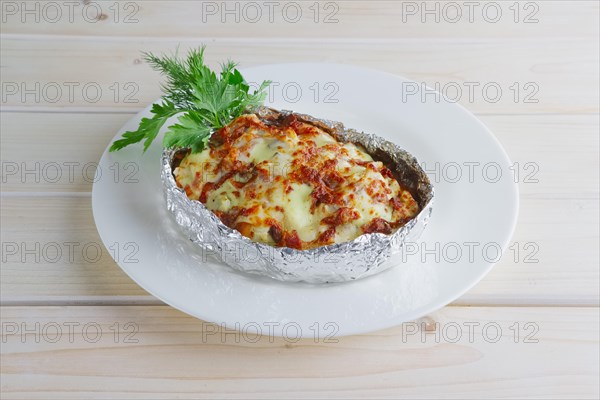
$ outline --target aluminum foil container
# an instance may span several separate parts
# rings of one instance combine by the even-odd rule
[[[351,241],[305,250],[277,247],[253,241],[223,224],[215,214],[198,201],[189,199],[181,188],[177,187],[173,174],[181,150],[166,149],[163,153],[161,174],[167,207],[174,216],[176,222],[204,255],[218,259],[239,271],[266,276],[282,281],[318,283],[349,281],[369,276],[401,263],[401,255],[405,243],[416,241],[423,231],[432,212],[434,189],[415,157],[393,143],[376,136],[345,128],[342,123],[312,117],[287,111],[279,111],[264,107],[250,111],[256,113],[266,125],[283,116],[294,114],[300,120],[317,126],[343,142],[351,142],[362,145],[373,158],[383,162],[392,172],[402,186],[411,192],[421,210],[417,216],[391,234],[374,233],[362,235]]]

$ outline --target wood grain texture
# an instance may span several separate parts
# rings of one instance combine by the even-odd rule
[[[3,112],[0,122],[0,128],[2,132],[0,155],[2,162],[2,189],[4,193],[17,191],[34,192],[90,192],[96,176],[97,165],[105,149],[123,124],[134,115],[127,113],[93,114],[73,113],[17,113]],[[109,175],[115,171],[104,171]]]
[[[234,332],[190,317],[168,307],[154,306],[106,307],[2,307],[2,397],[19,399],[56,398],[249,398],[353,398],[366,397],[389,398],[475,398],[490,397],[549,398],[597,398],[599,363],[597,348],[598,314],[595,308],[497,307],[448,307],[418,321],[370,334],[332,339],[312,338],[296,341],[294,332],[283,338],[270,337],[267,330],[261,338],[248,331]]]
[[[478,2],[470,22],[466,2],[376,1],[322,1],[302,0],[277,2],[272,21],[266,2],[255,2],[261,15],[256,22],[252,2],[137,1],[51,2],[25,0],[1,2],[0,48],[2,79],[0,127],[2,263],[0,269],[0,395],[1,399],[162,398],[546,398],[597,399],[600,395],[599,318],[599,125],[600,4],[596,1],[528,1]],[[243,327],[237,332],[192,318],[159,302],[122,273],[100,240],[92,218],[90,191],[96,162],[121,125],[159,96],[158,75],[141,60],[140,51],[170,52],[180,44],[181,51],[205,43],[210,66],[230,57],[240,62],[242,67],[269,63],[310,61],[347,63],[391,72],[440,89],[450,97],[457,86],[463,91],[458,101],[486,123],[520,168],[520,216],[512,243],[521,250],[518,259],[511,250],[477,286],[450,305],[420,320],[382,331],[331,340],[257,337]],[[499,86],[503,94],[495,103],[482,92],[483,85]],[[502,18],[492,23],[494,4],[501,8]],[[290,22],[298,6],[303,14],[297,22]],[[467,85],[477,85],[470,100]],[[453,23],[457,6],[463,16]]]
[[[194,2],[178,0],[166,2],[147,0],[134,2],[127,0],[115,1],[99,1],[86,5],[80,3],[69,7],[58,2],[58,6],[44,6],[43,2],[21,1],[6,7],[1,32],[5,34],[62,35],[73,37],[93,37],[98,36],[129,37],[182,38],[190,37],[271,39],[276,28],[277,37],[283,39],[316,38],[436,38],[469,38],[476,37],[493,38],[568,37],[596,38],[598,34],[598,3],[594,1],[506,1],[493,4],[475,3],[470,7],[462,2],[437,2],[426,5],[419,1],[378,0],[365,2],[350,0],[323,1],[319,2],[309,0],[269,2],[211,1]],[[565,32],[564,19],[576,19],[578,23]],[[27,14],[24,10],[34,11]]]
[[[89,197],[65,197],[60,196],[4,197],[2,207],[3,262],[1,272],[2,301],[6,304],[39,304],[45,300],[54,304],[89,304],[93,301],[117,304],[134,302],[157,303],[124,274],[111,258],[114,250],[107,250],[102,244],[94,225]],[[521,201],[521,218],[512,243],[519,249],[518,256],[515,250],[507,250],[502,259],[482,282],[454,303],[465,305],[490,305],[494,304],[527,305],[597,305],[599,300],[598,243],[600,239],[597,224],[599,212],[597,199],[552,199],[526,198]],[[571,238],[570,246],[565,246],[565,237]]]
[[[122,297],[141,296],[140,300],[148,299],[147,293],[125,275],[113,260],[109,249],[104,246],[96,230],[91,210],[91,197],[55,197],[41,196],[39,197],[2,198],[2,244],[1,291],[2,301],[38,302],[41,300],[52,301],[60,300],[62,304],[93,300],[100,301],[110,297],[114,301],[127,302],[131,299]]]
[[[569,38],[535,39],[476,39],[460,40],[433,39],[429,40],[363,41],[324,40],[283,42],[276,40],[257,42],[234,40],[217,40],[208,42],[207,61],[215,67],[218,62],[231,58],[246,66],[269,63],[310,61],[346,63],[378,69],[400,75],[437,89],[478,113],[548,113],[599,113],[598,38],[584,40]],[[208,41],[199,39],[167,39],[158,41],[146,38],[127,39],[95,38],[92,45],[84,39],[44,36],[35,39],[25,35],[10,35],[3,39],[2,53],[3,65],[3,105],[6,110],[38,109],[115,110],[136,110],[160,97],[158,74],[141,61],[140,50],[171,53],[180,43],[182,52]]]

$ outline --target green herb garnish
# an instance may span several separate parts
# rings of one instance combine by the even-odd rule
[[[216,130],[226,125],[239,116],[247,109],[261,105],[266,97],[265,89],[272,82],[264,81],[257,90],[250,94],[250,87],[236,68],[236,63],[229,61],[223,64],[219,76],[204,64],[204,47],[191,50],[185,59],[179,59],[176,55],[171,57],[167,56],[158,57],[150,53],[144,53],[144,59],[156,70],[167,76],[167,82],[162,85],[163,95],[161,104],[154,104],[151,110],[153,117],[142,119],[137,130],[125,132],[120,139],[111,144],[110,151],[115,151],[137,142],[144,141],[144,152],[148,149],[162,127],[170,117],[181,114],[176,124],[169,126],[163,141],[163,146],[167,148],[178,147],[190,147],[193,153],[201,151],[206,147],[211,134]]]

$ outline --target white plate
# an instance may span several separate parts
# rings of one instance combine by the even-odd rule
[[[433,215],[420,243],[413,243],[408,253],[417,253],[397,262],[402,264],[376,276],[348,283],[323,285],[293,284],[238,273],[213,259],[203,257],[178,229],[165,207],[159,173],[160,166],[161,136],[144,155],[139,144],[114,153],[104,153],[98,167],[102,174],[93,186],[93,213],[100,236],[120,267],[144,289],[170,305],[196,317],[247,333],[258,332],[291,338],[356,334],[385,328],[418,318],[455,300],[480,280],[498,259],[498,249],[506,249],[515,227],[518,210],[518,190],[510,170],[510,161],[499,142],[477,118],[460,106],[429,95],[411,94],[418,85],[400,77],[377,71],[336,64],[283,64],[254,67],[242,71],[249,82],[274,80],[272,97],[266,102],[272,106],[344,122],[348,126],[381,136],[398,144],[416,156],[430,173],[436,191]],[[128,122],[115,137],[136,128],[141,118],[150,114],[147,108]],[[503,175],[495,182],[497,169]]]

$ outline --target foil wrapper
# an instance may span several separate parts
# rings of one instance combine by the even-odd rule
[[[409,190],[419,205],[420,211],[417,216],[391,234],[374,233],[362,235],[351,241],[305,250],[277,247],[253,241],[223,224],[215,214],[198,201],[189,199],[183,190],[177,186],[173,174],[181,150],[165,149],[162,156],[161,176],[168,210],[174,215],[174,219],[193,243],[197,244],[204,255],[214,257],[239,271],[266,276],[282,281],[316,283],[339,282],[354,280],[375,274],[393,266],[401,264],[401,255],[405,243],[416,241],[425,228],[432,212],[434,189],[415,157],[395,144],[376,136],[345,128],[342,123],[291,112],[261,107],[250,111],[256,113],[263,122],[269,124],[282,117],[293,114],[300,120],[317,126],[343,142],[359,143],[375,159],[383,162],[391,171],[403,187]]]

